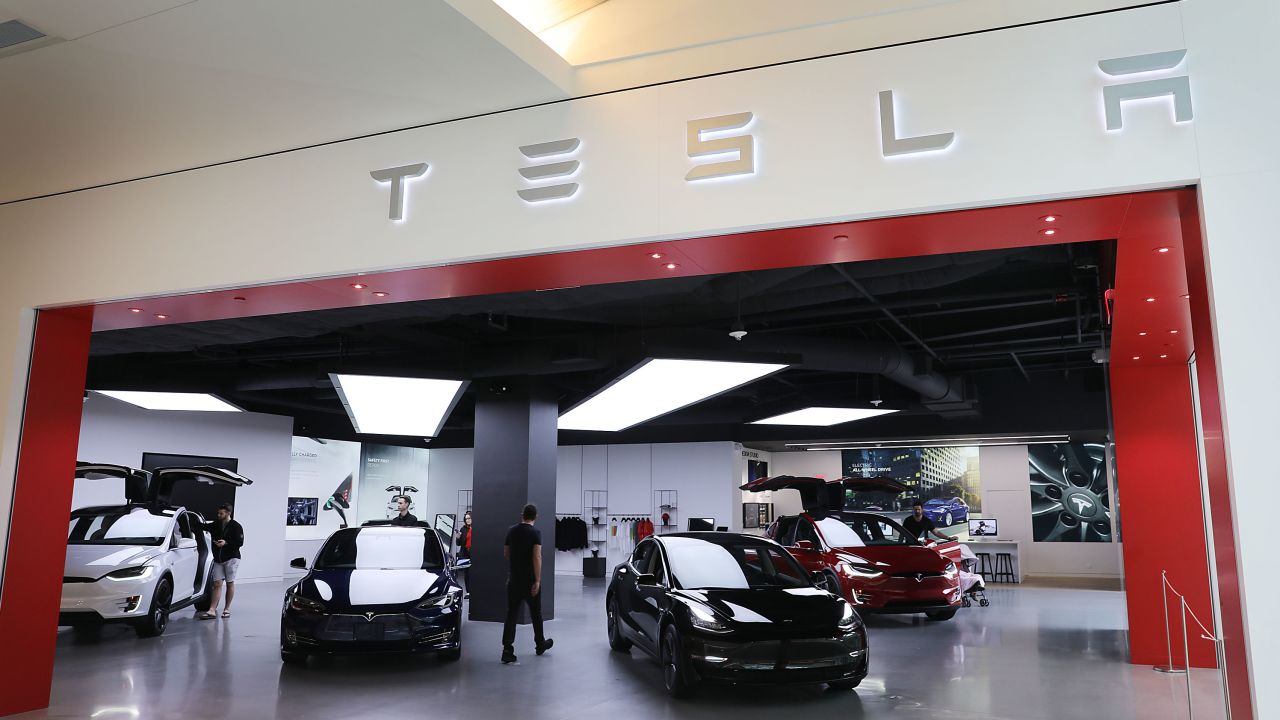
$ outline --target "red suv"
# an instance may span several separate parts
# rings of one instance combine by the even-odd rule
[[[843,511],[845,489],[886,491],[898,494],[908,489],[904,485],[888,478],[843,478],[834,481],[805,477],[780,476],[755,480],[740,487],[747,491],[794,489],[800,491],[805,511],[798,515],[780,517],[770,529],[770,536],[785,547],[828,591],[842,596],[865,613],[923,613],[931,620],[944,621],[953,617],[963,601],[956,563],[949,555],[959,556],[959,544],[953,541],[936,548],[932,543],[924,544],[909,535],[895,520],[875,512]]]

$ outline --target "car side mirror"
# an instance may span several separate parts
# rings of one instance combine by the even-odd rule
[[[636,584],[642,586],[655,586],[658,584],[655,576],[651,573],[643,573],[636,576]]]
[[[815,550],[815,545],[812,541],[808,540],[801,540],[796,542],[796,546],[798,549],[809,550]]]
[[[472,561],[467,558],[459,558],[452,564],[451,568],[455,571],[468,569],[471,565]]]
[[[303,557],[298,557],[293,559],[290,564],[290,568],[302,569],[306,570],[306,561]]]
[[[198,546],[197,541],[193,538],[181,537],[176,546],[177,549],[196,549]]]

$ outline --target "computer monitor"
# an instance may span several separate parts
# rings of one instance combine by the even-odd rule
[[[688,531],[714,531],[715,527],[715,518],[688,518]]]
[[[998,525],[996,519],[988,518],[968,519],[968,532],[971,537],[990,538],[994,538],[998,537]]]

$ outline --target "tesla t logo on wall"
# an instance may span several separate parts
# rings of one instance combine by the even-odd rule
[[[1169,75],[1184,63],[1188,51],[1182,49],[1099,60],[1098,69],[1109,78],[1123,78],[1127,81],[1105,85],[1101,90],[1106,132],[1123,131],[1123,105],[1131,101],[1171,97],[1175,124],[1194,119],[1188,74]],[[683,179],[691,182],[757,174],[755,137],[747,131],[756,118],[755,113],[747,111],[686,121],[686,155],[695,162]],[[569,180],[579,173],[583,163],[575,157],[582,145],[580,137],[519,146],[519,152],[530,164],[516,169],[526,185],[515,192],[519,198],[530,205],[573,198],[581,188],[580,182]],[[951,131],[913,136],[902,132],[893,89],[878,92],[878,103],[881,156],[885,158],[943,151],[953,147],[958,133]],[[371,171],[370,175],[378,184],[389,184],[389,221],[404,221],[409,183],[427,174],[428,163],[422,162]]]

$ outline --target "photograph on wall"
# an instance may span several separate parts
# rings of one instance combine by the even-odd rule
[[[906,492],[896,493],[874,489],[846,491],[846,509],[878,512],[900,520],[910,515],[914,501],[922,501],[925,515],[940,528],[957,528],[967,533],[967,520],[981,515],[981,478],[978,448],[974,446],[903,448],[879,448],[842,451],[842,469],[844,477],[863,478],[889,478],[906,486]]]
[[[311,526],[316,525],[318,521],[319,498],[312,498],[290,497],[288,501],[288,506],[286,520],[286,526]]]
[[[1107,469],[1107,456],[1104,445],[1096,443],[1035,444],[1028,447],[1028,454],[1033,538],[1034,542],[1113,542],[1112,511]]]
[[[286,540],[324,539],[334,531],[356,523],[357,492],[356,481],[359,472],[360,443],[296,436],[292,440],[288,493],[289,503],[286,509]],[[292,524],[293,500],[315,499],[314,523]]]
[[[768,461],[747,459],[747,477],[746,482],[751,482],[763,478],[768,477],[768,469],[769,465]]]
[[[389,519],[397,514],[397,496],[408,495],[410,500],[409,512],[422,521],[429,521],[431,508],[426,507],[427,480],[429,456],[429,449],[371,444],[362,445],[361,458],[361,495],[364,499],[358,518],[360,522]]]

